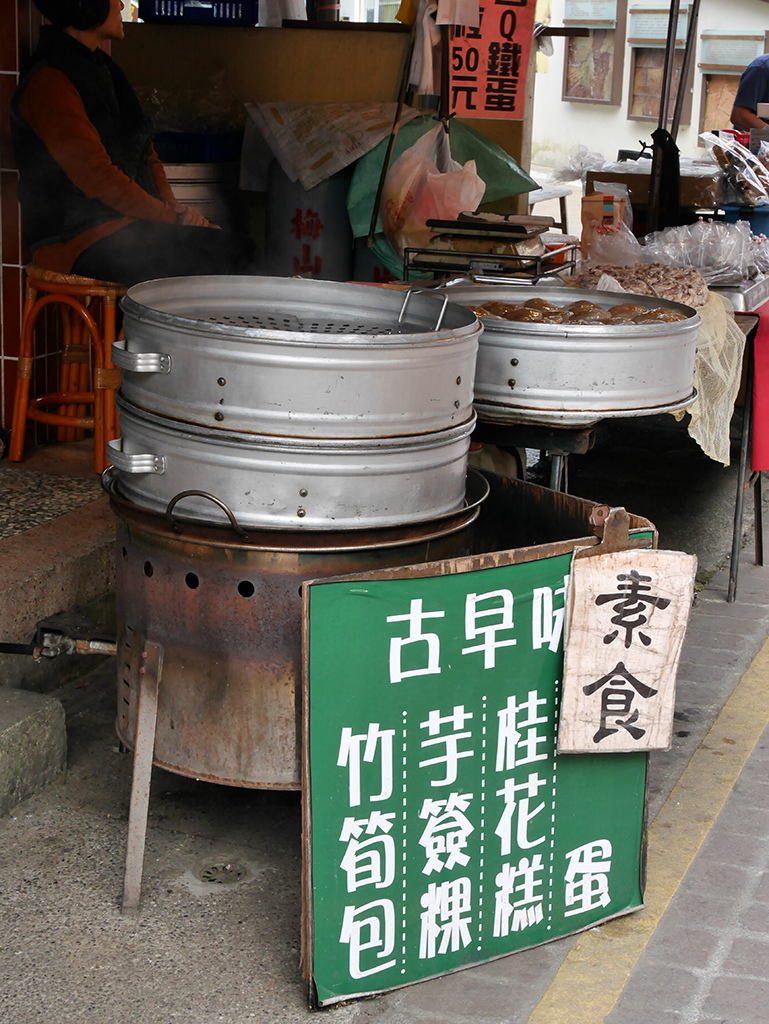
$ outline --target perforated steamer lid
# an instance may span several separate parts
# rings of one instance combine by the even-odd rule
[[[432,333],[439,336],[473,333],[477,326],[476,317],[471,311],[431,289],[387,289],[373,286],[291,278],[204,276],[148,281],[130,288],[123,302],[125,313],[138,318],[174,323],[177,327],[258,337],[279,335],[281,341],[305,341],[310,334],[318,344],[323,337],[338,343],[343,335],[350,344],[357,338],[372,343],[377,337],[406,339],[411,336]]]

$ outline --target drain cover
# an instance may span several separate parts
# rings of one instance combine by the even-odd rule
[[[245,880],[250,874],[246,866],[236,861],[216,861],[204,864],[196,873],[200,881],[209,884],[234,884]]]

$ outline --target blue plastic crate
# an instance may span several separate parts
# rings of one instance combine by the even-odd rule
[[[722,208],[724,212],[724,220],[728,223],[734,223],[742,219],[748,220],[752,233],[758,235],[762,234],[769,235],[769,206],[752,206],[746,207],[724,204]]]
[[[220,25],[254,25],[258,20],[258,0],[139,0],[139,18],[145,22]]]

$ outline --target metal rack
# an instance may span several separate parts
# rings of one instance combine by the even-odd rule
[[[505,275],[525,278],[532,283],[543,277],[572,274],[577,261],[578,243],[571,243],[537,256],[526,256],[518,254],[483,254],[462,251],[430,248],[405,248],[404,253],[404,280],[409,280],[411,274],[429,272],[436,274],[455,274]]]

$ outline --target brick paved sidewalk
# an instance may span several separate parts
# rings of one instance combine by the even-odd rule
[[[727,800],[644,952],[606,1024],[697,1024],[711,1020],[724,1024],[766,1024],[769,1019],[769,729],[764,730]],[[729,606],[722,600],[727,576],[723,572],[697,600],[686,641],[679,680],[678,712],[692,704],[694,724],[678,730],[698,733],[710,702],[723,696],[735,676],[769,625],[769,570],[753,566],[748,559],[741,565],[737,601]],[[769,692],[769,677],[762,680]]]
[[[723,1024],[765,1024],[769,1019],[769,728],[765,730],[725,805],[636,966],[606,1024],[698,1024],[709,1020]]]

